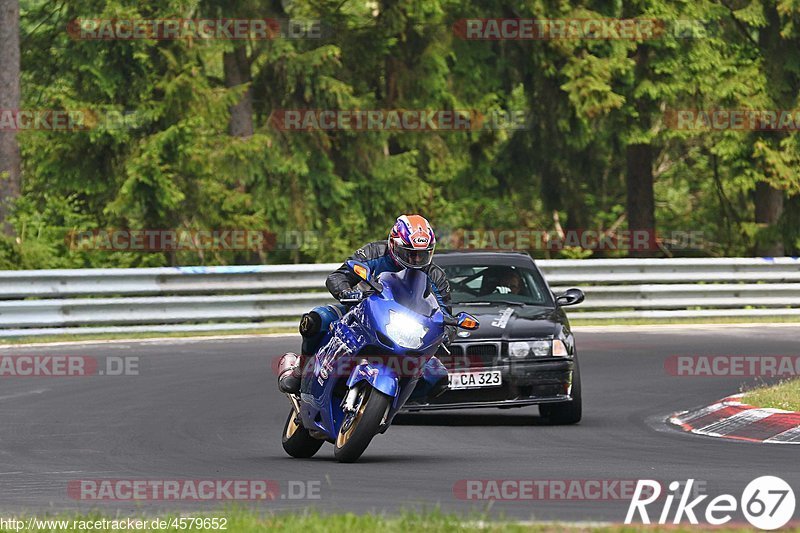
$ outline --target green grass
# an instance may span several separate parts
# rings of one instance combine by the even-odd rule
[[[800,411],[800,378],[784,381],[772,386],[755,389],[746,393],[742,400],[743,403],[759,407],[782,409],[792,411]]]
[[[260,514],[252,511],[234,510],[199,516],[228,519],[225,531],[236,533],[279,531],[287,533],[349,533],[361,531],[380,531],[384,533],[405,533],[411,531],[439,533],[452,532],[508,532],[553,533],[565,531],[578,533],[582,532],[615,533],[665,531],[676,533],[704,531],[725,532],[753,531],[750,527],[723,527],[715,528],[689,525],[673,526],[630,526],[576,525],[557,523],[521,523],[513,521],[492,521],[475,517],[468,518],[437,512],[417,513],[407,512],[396,515],[370,514],[362,515],[348,514],[322,515],[315,513],[290,513]],[[124,520],[119,518],[95,514],[85,515],[60,515],[51,519],[69,521],[67,528],[20,529],[19,531],[36,532],[52,531],[85,533],[112,530],[76,527],[72,521]],[[150,527],[136,530],[145,532],[182,531],[221,531],[221,529],[185,528],[169,527],[162,529]],[[155,517],[141,517],[151,525]],[[12,532],[17,530],[0,528],[0,532]],[[49,517],[38,516],[38,520],[45,520]],[[796,528],[784,531],[800,531]],[[169,521],[173,517],[162,517]]]

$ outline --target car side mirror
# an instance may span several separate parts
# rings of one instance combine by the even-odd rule
[[[583,291],[577,288],[569,288],[564,293],[556,295],[556,301],[559,305],[564,306],[576,305],[584,301],[585,297]]]
[[[462,312],[457,315],[457,327],[467,330],[475,330],[479,328],[479,323],[477,319],[473,316],[467,313]]]
[[[369,280],[371,273],[369,266],[365,264],[358,261],[352,260],[348,260],[346,263],[347,267],[357,275],[357,276],[366,281]]]

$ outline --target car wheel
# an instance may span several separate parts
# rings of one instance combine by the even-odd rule
[[[541,416],[547,419],[548,422],[554,425],[563,425],[576,424],[582,419],[581,377],[577,359],[575,359],[574,364],[572,388],[572,401],[543,404],[539,405],[539,411]]]

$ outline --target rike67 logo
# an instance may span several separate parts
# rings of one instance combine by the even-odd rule
[[[773,476],[762,476],[751,481],[745,488],[739,500],[729,494],[722,494],[705,503],[705,512],[701,513],[702,505],[709,495],[700,495],[691,500],[694,478],[682,483],[674,481],[669,484],[669,492],[663,500],[663,506],[657,520],[657,524],[666,524],[671,520],[673,524],[680,524],[684,518],[690,523],[695,525],[699,524],[698,515],[704,518],[706,523],[716,526],[730,522],[738,508],[751,525],[763,530],[774,530],[780,528],[789,522],[794,515],[796,502],[794,493],[790,485],[781,478]],[[625,519],[625,524],[631,524],[638,513],[641,523],[651,524],[648,506],[662,497],[661,483],[653,480],[639,480]],[[673,514],[672,507],[676,498],[678,502]]]

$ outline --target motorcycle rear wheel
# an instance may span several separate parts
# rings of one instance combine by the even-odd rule
[[[385,416],[393,399],[368,385],[364,392],[364,396],[351,420],[344,423],[335,441],[334,455],[338,462],[351,463],[359,459],[379,430]]]
[[[313,437],[309,434],[308,430],[303,427],[296,410],[292,406],[283,429],[282,443],[283,447],[287,454],[296,458],[310,458],[320,449],[324,441]]]

